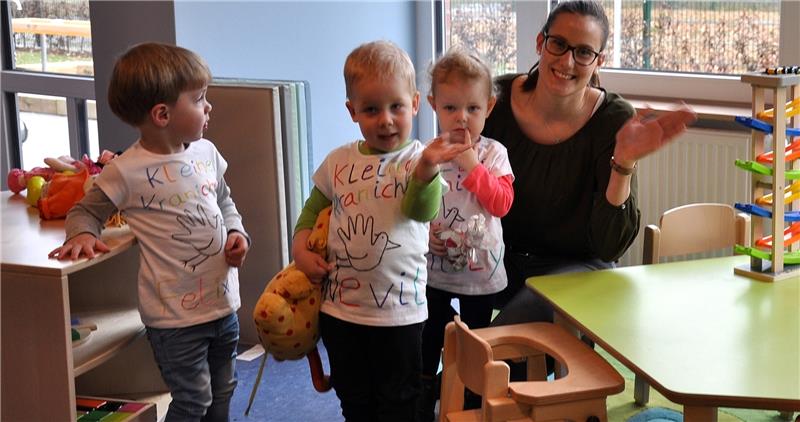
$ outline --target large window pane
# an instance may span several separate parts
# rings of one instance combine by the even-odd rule
[[[463,46],[480,54],[493,69],[495,76],[516,71],[517,54],[516,29],[516,14],[514,2],[506,1],[445,0],[445,39],[447,44],[445,48],[455,45]]]
[[[739,74],[777,65],[780,30],[780,0],[711,1],[661,0],[601,0],[612,27],[605,66],[628,69],[725,74]],[[613,33],[619,30],[616,38]]]
[[[89,0],[43,1],[23,1],[10,3],[12,13],[11,22],[12,26],[15,68],[20,70],[41,71],[66,74],[93,75],[93,70],[89,16]]]
[[[49,157],[70,156],[69,127],[67,117],[66,99],[62,97],[47,96],[21,93],[17,95],[19,107],[19,123],[22,145],[22,168],[28,170],[37,166],[45,166],[44,158]],[[87,109],[89,138],[90,144],[89,148],[92,159],[96,159],[99,154],[96,119],[93,105],[88,105]]]

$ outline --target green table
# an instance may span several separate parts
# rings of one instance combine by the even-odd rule
[[[684,421],[713,422],[717,420],[717,406],[788,411],[800,411],[800,277],[770,283],[758,281],[734,274],[733,268],[748,261],[749,257],[729,257],[621,268],[585,273],[564,274],[529,278],[526,283],[554,305],[558,315],[586,334],[618,360],[645,379],[669,400],[684,405]]]

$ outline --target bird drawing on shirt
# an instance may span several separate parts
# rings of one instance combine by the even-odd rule
[[[188,258],[183,260],[185,267],[189,267],[194,272],[196,267],[212,256],[221,252],[223,248],[225,239],[225,227],[221,216],[217,214],[209,217],[205,209],[202,205],[198,204],[196,214],[189,210],[184,210],[184,215],[177,216],[176,220],[184,230],[184,232],[172,235],[172,238],[186,244],[196,253]],[[201,230],[209,235],[200,237],[196,234],[192,234],[199,230]]]
[[[391,241],[386,232],[374,233],[374,217],[365,217],[361,214],[357,214],[354,218],[348,215],[347,231],[340,227],[337,232],[345,247],[346,256],[336,256],[338,267],[351,267],[357,271],[369,271],[375,268],[380,264],[385,251],[397,248],[402,246]]]

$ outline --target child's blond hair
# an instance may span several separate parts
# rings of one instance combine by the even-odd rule
[[[160,103],[174,104],[183,91],[197,89],[211,82],[211,73],[205,61],[197,54],[184,48],[160,43],[143,43],[132,47],[116,60],[108,90],[108,100],[111,110],[121,119],[130,125],[137,126],[143,123],[153,106]]]
[[[456,46],[451,48],[432,65],[429,72],[429,76],[431,83],[430,94],[435,97],[435,91],[437,84],[444,83],[448,81],[451,77],[459,77],[467,80],[485,82],[487,89],[487,98],[496,95],[496,90],[492,76],[492,72],[488,65],[476,54],[471,52],[464,48]]]
[[[413,96],[417,91],[414,66],[408,54],[394,43],[382,40],[362,44],[352,51],[347,57],[344,67],[344,75],[347,99],[351,99],[354,85],[363,79],[390,78],[397,78],[407,83],[410,92]]]

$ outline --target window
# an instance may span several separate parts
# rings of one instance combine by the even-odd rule
[[[800,45],[793,40],[800,39],[800,1],[784,0],[694,1],[680,0],[599,0],[604,7],[611,27],[606,61],[601,72],[602,85],[609,90],[629,95],[681,98],[691,100],[750,102],[750,89],[738,80],[741,73],[761,70],[768,66],[800,64]],[[517,71],[527,70],[536,60],[536,56],[525,56],[534,50],[535,36],[544,24],[550,6],[557,4],[557,0],[545,2],[492,2],[473,0],[445,0],[444,39],[475,49],[494,64],[499,73],[514,70],[506,54],[517,55]],[[481,40],[492,39],[492,47]]]
[[[609,18],[611,29],[607,51],[606,67],[627,69],[738,75],[742,73],[757,71],[778,64],[778,49],[780,38],[780,0],[711,1],[661,0],[602,0],[602,4]]]
[[[460,45],[478,53],[490,64],[494,66],[494,75],[516,72],[517,54],[516,25],[516,6],[514,2],[502,1],[491,2],[470,0],[445,0],[444,5],[444,21],[446,37],[445,49],[453,45]]]
[[[14,69],[78,75],[93,75],[91,33],[89,17],[89,4],[87,0],[73,0],[69,1],[36,1],[12,2],[11,13],[11,22],[13,38]]]
[[[43,2],[17,1],[0,3],[0,16],[2,20],[2,93],[4,125],[2,175],[14,166],[26,169],[43,165],[43,157],[66,155],[78,158],[84,154],[96,155],[98,150],[97,124],[94,109],[94,91],[92,50],[88,0],[71,0],[55,2]]]

